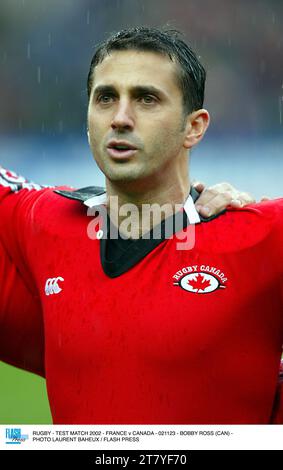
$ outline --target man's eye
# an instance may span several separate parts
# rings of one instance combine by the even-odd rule
[[[148,95],[143,95],[141,98],[145,104],[150,104],[156,102],[156,98],[154,96]]]
[[[98,96],[97,101],[101,103],[105,103],[106,104],[110,102],[113,97],[114,96],[109,94],[106,94]]]

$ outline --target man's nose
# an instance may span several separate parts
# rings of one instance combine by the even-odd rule
[[[124,128],[129,129],[134,127],[134,120],[133,111],[131,107],[131,105],[128,101],[126,102],[120,102],[111,122],[111,127],[114,129]]]

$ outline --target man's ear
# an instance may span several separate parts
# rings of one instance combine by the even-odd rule
[[[193,112],[187,117],[186,131],[184,143],[185,148],[189,149],[196,145],[200,141],[204,135],[209,125],[210,121],[210,116],[207,110],[203,109],[198,110]]]

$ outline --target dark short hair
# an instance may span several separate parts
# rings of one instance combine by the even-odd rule
[[[167,56],[179,65],[177,78],[183,95],[183,104],[185,113],[188,114],[203,107],[206,72],[194,51],[188,45],[183,38],[183,34],[179,31],[175,29],[170,29],[166,27],[156,28],[141,26],[122,30],[113,34],[106,40],[97,45],[91,63],[87,81],[87,86],[88,98],[90,98],[93,80],[93,72],[95,67],[104,60],[105,57],[113,51],[130,50],[147,51],[159,53]]]

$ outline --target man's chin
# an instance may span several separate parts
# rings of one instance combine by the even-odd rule
[[[129,183],[133,183],[138,181],[142,178],[140,177],[142,176],[130,174],[109,174],[111,175],[106,175],[109,181],[117,183],[125,184]]]
[[[123,183],[127,183],[138,181],[142,179],[144,175],[142,171],[140,171],[136,168],[126,168],[126,164],[123,169],[121,166],[119,169],[108,168],[107,171],[103,171],[103,172],[107,178],[111,181],[118,183],[119,182]]]

